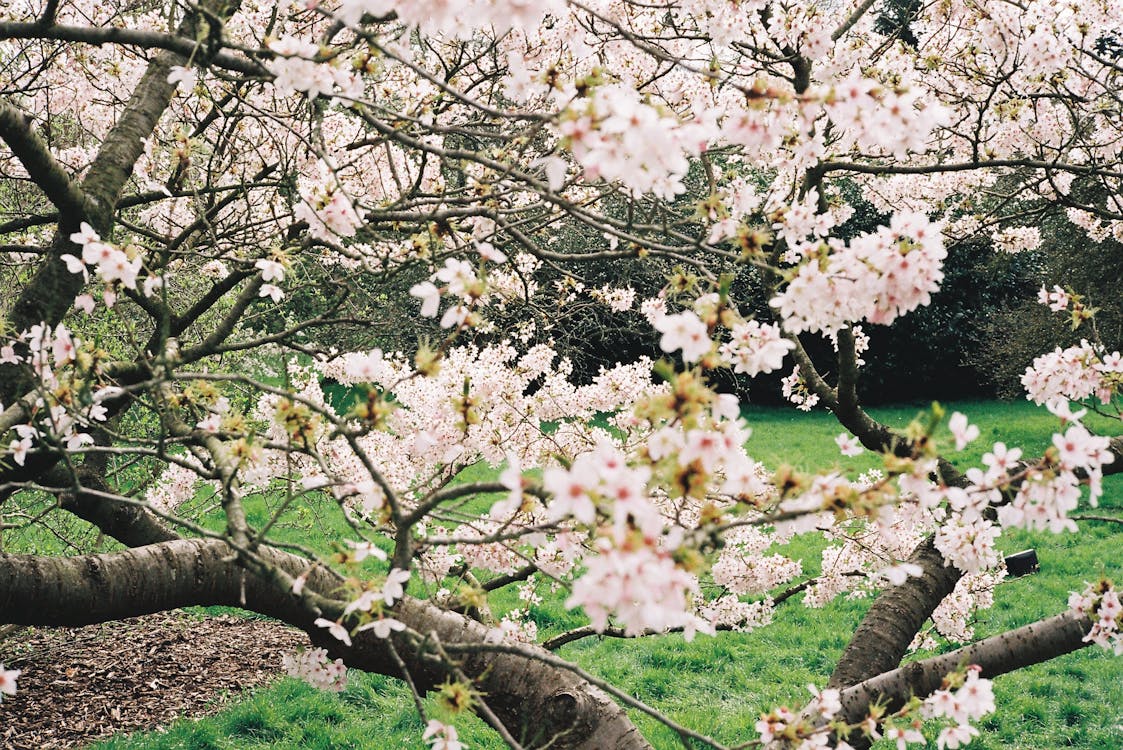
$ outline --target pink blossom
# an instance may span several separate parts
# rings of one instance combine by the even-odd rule
[[[273,284],[262,284],[259,290],[259,297],[268,297],[272,299],[274,303],[280,303],[284,296],[284,291],[279,287]]]
[[[486,260],[497,263],[503,263],[507,261],[507,256],[496,248],[490,242],[478,242],[476,245],[477,252]]]
[[[835,437],[835,442],[838,446],[842,455],[850,457],[860,455],[864,450],[858,441],[852,436],[844,432]]]
[[[154,296],[156,292],[164,286],[164,280],[163,276],[153,276],[151,275],[146,277],[142,285],[143,296],[150,297]]]
[[[1054,312],[1060,312],[1066,310],[1071,300],[1070,295],[1058,285],[1054,285],[1052,292],[1042,286],[1038,293],[1038,299],[1039,303],[1046,305]]]
[[[543,157],[539,162],[543,165],[549,189],[554,192],[560,191],[564,185],[567,169],[567,165],[565,160],[559,156]]]
[[[383,639],[389,638],[392,632],[399,632],[406,629],[406,625],[402,622],[393,618],[381,616],[371,622],[358,628],[359,633],[360,632],[372,629],[376,637]]]
[[[409,292],[411,296],[417,297],[422,300],[422,306],[420,314],[424,317],[434,317],[438,311],[440,300],[440,291],[432,282],[426,281],[414,285],[410,288]]]
[[[441,328],[448,328],[459,327],[463,325],[468,321],[471,311],[467,306],[461,304],[457,304],[448,308],[441,319],[440,324]]]
[[[446,284],[448,293],[463,297],[477,279],[476,270],[472,265],[466,261],[450,258],[445,261],[445,265],[435,273],[435,277]]]
[[[458,733],[454,726],[433,719],[429,721],[421,738],[430,744],[430,750],[467,750],[467,746],[458,740]]]
[[[123,252],[116,252],[109,261],[99,264],[99,273],[106,282],[120,281],[123,286],[128,289],[137,289],[137,278],[142,266],[142,258],[138,256],[130,261]]]
[[[80,223],[80,228],[79,232],[73,233],[69,236],[70,242],[84,247],[88,244],[93,243],[100,242],[100,237],[88,222],[84,221]]]
[[[17,680],[21,673],[21,670],[5,670],[4,665],[0,662],[0,701],[2,701],[4,695],[12,696],[16,694],[17,690]]]
[[[381,595],[382,599],[387,606],[392,606],[394,602],[404,596],[404,584],[410,579],[410,574],[408,570],[394,568],[388,574],[385,582],[382,588]]]
[[[551,519],[556,520],[572,515],[582,523],[591,524],[595,519],[596,507],[589,495],[583,479],[578,479],[575,472],[559,467],[550,467],[545,470],[543,476],[543,488],[553,496],[547,507]]]
[[[926,740],[923,734],[915,727],[900,727],[892,726],[886,728],[884,735],[889,740],[895,741],[897,750],[906,750],[908,744],[926,743]]]
[[[92,313],[95,306],[95,302],[92,296],[88,294],[82,294],[75,297],[74,306],[76,309],[80,310],[88,315]]]
[[[712,345],[706,326],[693,311],[685,311],[677,314],[662,316],[655,324],[655,328],[663,334],[660,340],[660,348],[664,351],[670,353],[681,349],[684,362],[696,362],[711,349]]]
[[[372,557],[379,560],[385,561],[388,554],[372,542],[367,541],[359,542],[355,542],[351,540],[347,540],[347,544],[352,548],[351,557],[356,563],[360,563],[368,557]]]
[[[352,645],[350,634],[347,629],[339,622],[320,617],[313,622],[318,627],[327,628],[330,634],[335,638],[348,646]]]
[[[71,254],[63,254],[59,258],[64,261],[70,273],[82,274],[85,281],[89,281],[89,273],[88,269],[83,261],[77,257]]]
[[[808,684],[807,688],[813,697],[813,701],[809,707],[819,714],[822,718],[828,721],[832,719],[841,711],[842,707],[840,696],[840,691],[837,689],[825,689],[821,690],[812,684]]]
[[[262,280],[266,282],[280,282],[284,280],[285,276],[284,266],[279,262],[272,260],[261,258],[255,262],[254,267],[261,271]]]
[[[962,450],[979,436],[980,431],[977,426],[968,424],[967,416],[959,412],[954,412],[949,421],[949,428],[956,442],[956,450]]]
[[[763,745],[770,743],[790,725],[796,721],[798,717],[785,707],[779,707],[766,714],[762,714],[760,720],[756,723],[755,727],[760,736],[760,740]]]
[[[955,750],[970,743],[972,738],[979,735],[978,730],[968,724],[960,724],[944,728],[939,734],[937,738],[937,747],[941,750]]]
[[[992,478],[1001,476],[1013,469],[1022,456],[1022,450],[1018,448],[1008,449],[1004,442],[995,442],[991,452],[983,454],[982,461],[988,468],[988,477]]]
[[[177,91],[182,94],[188,93],[196,86],[197,74],[193,69],[181,66],[173,66],[170,70],[166,82],[177,85]]]
[[[9,445],[9,451],[11,452],[13,460],[20,466],[25,466],[26,458],[32,446],[32,442],[30,437],[25,437],[19,440],[13,440]]]

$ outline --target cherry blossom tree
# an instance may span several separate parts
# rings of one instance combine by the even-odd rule
[[[1093,311],[1073,289],[1042,290],[1042,302],[1089,331],[1083,345],[1041,354],[1024,375],[1027,395],[1059,418],[1052,448],[1039,457],[997,441],[978,467],[959,472],[947,458],[980,436],[966,414],[950,415],[951,442],[937,438],[942,412],[898,432],[870,417],[856,397],[870,327],[891,325],[938,294],[948,246],[985,236],[1011,254],[1037,247],[1039,218],[1060,211],[1089,243],[1123,239],[1119,2],[901,2],[537,0],[124,3],[18,0],[0,6],[0,245],[9,286],[0,363],[0,532],[7,543],[65,514],[122,544],[116,552],[58,555],[0,551],[0,622],[45,625],[93,623],[190,605],[228,604],[272,616],[306,631],[314,648],[289,656],[285,668],[327,690],[342,688],[348,667],[400,677],[415,694],[447,684],[514,748],[648,748],[623,708],[650,713],[695,746],[723,747],[553,653],[581,637],[709,637],[766,626],[796,593],[813,607],[856,590],[877,595],[829,681],[802,706],[774,708],[743,743],[793,747],[861,747],[883,733],[902,747],[925,743],[921,728],[932,721],[940,749],[969,743],[979,717],[995,709],[988,678],[1095,643],[1120,652],[1118,595],[1110,582],[1083,583],[1055,617],[976,642],[968,622],[1005,573],[994,540],[1007,528],[1075,532],[1074,510],[1101,496],[1103,475],[1122,467],[1123,438],[1094,435],[1081,421],[1087,409],[1117,414],[1123,360],[1096,338]],[[800,408],[826,408],[840,421],[839,451],[883,453],[885,468],[856,478],[769,471],[752,459],[751,429],[736,398],[714,389],[721,372],[745,378],[783,370],[785,394]],[[668,356],[621,363],[582,383],[548,342],[575,303],[633,312]],[[507,587],[553,590],[589,624],[542,641],[528,606],[493,622],[483,615],[489,593]],[[299,507],[340,519],[348,530],[331,558],[275,537],[278,519]],[[624,285],[584,285],[581,268],[627,261],[666,266],[667,285],[650,297]],[[820,575],[774,549],[801,533],[827,536]],[[890,217],[884,226],[852,235],[843,185]],[[377,346],[401,330],[403,304],[435,324],[402,352]],[[929,623],[961,649],[901,666]],[[435,748],[462,748],[455,726],[429,717],[423,739]],[[345,410],[335,409],[322,387],[330,378],[358,394]],[[745,277],[766,292],[769,314],[734,291]],[[462,470],[484,462],[496,469],[495,481],[462,482]],[[15,694],[19,672],[0,667],[0,696]],[[267,497],[268,522],[251,524],[246,505]],[[830,340],[833,357],[811,357],[807,341]],[[560,227],[577,227],[593,240],[568,244]],[[344,349],[320,345],[343,330]]]

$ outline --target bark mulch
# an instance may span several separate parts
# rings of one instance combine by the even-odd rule
[[[307,644],[307,635],[274,622],[224,616],[206,618],[175,612],[80,628],[40,628],[19,630],[0,640],[0,661],[8,669],[21,669],[16,696],[5,696],[0,706],[0,750],[56,750],[81,747],[111,734],[164,727],[177,717],[203,715],[236,698],[239,691],[278,679],[282,653]]]

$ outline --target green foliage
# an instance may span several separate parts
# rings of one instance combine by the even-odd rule
[[[1037,302],[1033,294],[1000,307],[985,319],[979,331],[978,344],[974,354],[975,365],[994,386],[998,394],[1004,397],[1016,397],[1022,393],[1019,378],[1034,358],[1058,346],[1064,347],[1079,343],[1080,339],[1099,340],[1111,351],[1123,347],[1123,298],[1118,294],[1123,278],[1123,244],[1110,238],[1100,243],[1090,243],[1082,231],[1073,226],[1064,215],[1049,215],[1040,222],[1043,244],[1041,251],[1030,254],[1040,266],[1035,285],[1051,287],[1056,284],[1082,296],[1085,304],[1098,309],[1094,322],[1084,324],[1074,331],[1064,313],[1055,313]]]
[[[874,27],[877,32],[884,35],[898,38],[907,45],[915,48],[919,42],[910,25],[923,6],[920,0],[887,0],[882,5]]]
[[[998,254],[984,243],[951,245],[944,267],[945,279],[929,305],[906,316],[891,327],[866,325],[862,328],[870,337],[869,363],[863,367],[860,388],[866,401],[895,402],[908,398],[957,399],[991,395],[992,391],[985,372],[977,365],[983,326],[1003,308],[1034,295],[1033,264],[1025,258]]]

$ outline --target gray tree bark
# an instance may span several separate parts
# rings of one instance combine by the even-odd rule
[[[1019,628],[987,638],[963,648],[941,655],[910,663],[854,685],[842,691],[841,698],[843,706],[841,717],[852,723],[860,721],[865,715],[871,702],[878,701],[885,703],[891,711],[899,708],[912,696],[925,697],[939,689],[945,676],[966,664],[981,666],[981,676],[990,678],[1069,653],[1089,645],[1083,639],[1092,625],[1087,619],[1073,612],[1066,612]]]
[[[224,605],[241,607],[276,618],[307,632],[312,640],[354,668],[403,677],[387,643],[368,632],[359,634],[349,648],[313,623],[317,614],[304,607],[298,598],[257,579],[234,563],[234,550],[220,540],[174,540],[108,554],[67,557],[0,555],[0,622],[24,625],[84,625],[194,605]],[[602,691],[572,673],[534,660],[535,647],[527,647],[527,655],[483,653],[467,655],[456,668],[471,679],[509,733],[527,748],[551,747],[560,750],[651,750],[623,710]],[[417,599],[407,598],[395,609],[395,616],[426,638],[419,645],[406,636],[395,636],[394,646],[419,690],[438,684],[451,674],[449,667],[427,643],[466,645],[486,642],[491,634],[485,625]],[[262,548],[257,552],[271,565],[297,576],[307,568],[307,560],[272,548]],[[311,572],[307,586],[330,596],[339,582],[324,570]]]

